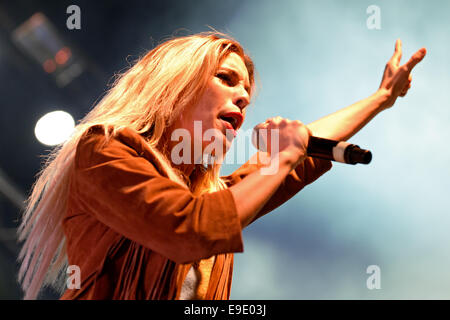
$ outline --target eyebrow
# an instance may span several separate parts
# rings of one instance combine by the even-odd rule
[[[231,68],[227,67],[222,67],[219,69],[222,69],[231,73],[233,77],[235,77],[239,79],[240,78],[238,72],[235,70]],[[250,96],[250,85],[245,85],[245,89]]]

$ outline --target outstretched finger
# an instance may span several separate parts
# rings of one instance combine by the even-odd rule
[[[400,61],[402,56],[402,44],[400,39],[397,39],[395,44],[395,48],[394,53],[391,59],[391,60],[395,66],[399,66]]]
[[[413,55],[405,65],[409,72],[411,72],[414,67],[424,58],[426,54],[426,49],[424,48],[422,48],[419,50],[414,54]]]

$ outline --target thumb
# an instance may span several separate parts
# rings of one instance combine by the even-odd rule
[[[409,72],[411,72],[414,67],[425,57],[427,50],[426,52],[426,48],[422,48],[419,50],[414,54],[413,55],[405,65]]]

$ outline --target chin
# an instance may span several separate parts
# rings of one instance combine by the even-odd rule
[[[213,143],[215,147],[212,147],[211,142],[204,142],[203,147],[203,153],[204,159],[208,157],[204,155],[210,155],[214,157],[219,157],[216,161],[221,164],[225,161],[226,152],[227,153],[231,146],[231,141],[224,140],[223,143],[222,143],[218,146]]]

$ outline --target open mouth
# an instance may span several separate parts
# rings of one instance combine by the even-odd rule
[[[229,129],[232,129],[236,131],[239,129],[242,123],[243,119],[242,114],[241,114],[237,112],[229,112],[218,117],[222,120],[228,124]]]

